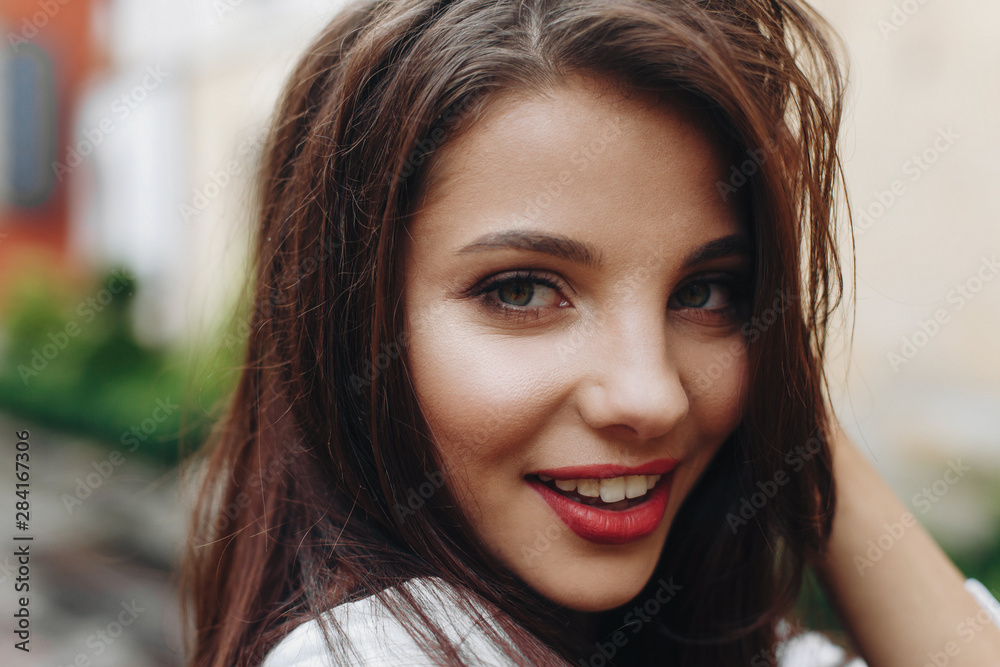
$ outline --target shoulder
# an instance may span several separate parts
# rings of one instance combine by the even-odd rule
[[[373,596],[334,607],[323,615],[322,622],[334,621],[349,641],[336,645],[344,654],[348,664],[376,667],[430,667],[437,664],[420,646],[404,625],[397,620],[387,604]],[[465,659],[477,665],[506,667],[512,664],[493,644],[475,618],[465,612],[454,602],[457,591],[438,578],[423,578],[408,581],[404,585],[422,604],[424,608],[443,629]],[[267,655],[261,667],[332,667],[336,664],[327,646],[320,620],[312,620],[301,624],[286,635]],[[390,602],[399,591],[391,588],[388,592]]]
[[[430,667],[435,664],[380,599],[370,597],[334,607],[324,615],[324,619],[334,618],[349,639],[349,646],[342,646],[349,664],[373,667]],[[478,622],[455,604],[456,590],[437,578],[410,580],[403,585],[424,604],[425,608],[442,627],[468,663],[489,667],[508,667],[513,663],[500,653]],[[787,623],[782,623],[778,629],[781,640],[775,655],[761,655],[751,662],[751,667],[776,665],[780,667],[867,667],[859,657],[849,661],[844,650],[819,633],[809,631],[795,634]],[[291,631],[269,653],[260,667],[333,667],[335,663],[329,653],[319,620],[304,622]],[[1000,627],[1000,602],[976,579],[968,579],[966,587],[996,624]],[[390,602],[397,590],[389,591]]]
[[[350,641],[336,644],[345,652],[350,664],[378,666],[405,665],[421,665],[425,663],[402,660],[407,656],[418,656],[418,647],[403,626],[393,620],[387,609],[374,598],[366,598],[361,600],[341,605],[327,612],[321,620],[314,619],[300,624],[290,632],[268,653],[261,667],[332,667],[335,663],[328,648],[321,623],[334,619],[341,630]],[[337,634],[331,634],[331,639],[336,643]]]

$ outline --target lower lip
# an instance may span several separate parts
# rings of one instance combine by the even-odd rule
[[[622,511],[601,509],[576,502],[560,494],[537,480],[527,480],[528,484],[544,499],[560,518],[575,534],[593,543],[605,545],[623,545],[643,538],[654,532],[661,523],[669,497],[672,477],[668,474],[649,492],[645,501],[638,505]]]

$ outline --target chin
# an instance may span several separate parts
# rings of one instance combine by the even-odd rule
[[[534,567],[519,573],[526,583],[543,596],[565,608],[580,612],[600,612],[623,606],[639,595],[652,577],[659,559],[669,526],[666,519],[655,533],[625,548],[618,546],[600,546],[586,543],[570,545],[564,543],[562,548],[549,553]],[[577,538],[571,535],[563,539]]]

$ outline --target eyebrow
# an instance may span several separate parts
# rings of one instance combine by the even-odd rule
[[[742,256],[747,258],[751,256],[752,245],[749,237],[744,234],[733,234],[713,240],[695,249],[687,255],[682,266],[686,269],[716,259],[733,256]]]
[[[508,230],[483,235],[471,243],[457,250],[455,254],[464,254],[496,249],[521,249],[543,253],[578,263],[596,270],[602,266],[601,252],[592,245],[563,236],[533,231],[515,230]]]
[[[578,263],[596,270],[602,266],[602,252],[590,244],[564,236],[529,230],[505,230],[484,235],[456,251],[456,255],[465,254],[497,249],[520,249],[543,253]],[[732,234],[711,241],[691,251],[684,260],[682,268],[686,269],[716,259],[733,256],[741,256],[750,257],[752,245],[748,236],[744,234]]]

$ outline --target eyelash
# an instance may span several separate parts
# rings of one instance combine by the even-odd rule
[[[538,319],[543,308],[529,308],[510,306],[490,297],[491,293],[508,283],[524,282],[543,285],[561,293],[565,291],[563,285],[547,276],[528,270],[524,270],[502,274],[491,278],[473,293],[486,307],[498,313],[506,319],[516,322],[522,322],[534,315],[534,319]]]
[[[687,312],[687,316],[695,319],[702,323],[717,326],[730,325],[748,315],[749,298],[750,294],[749,281],[747,277],[731,273],[719,273],[701,276],[684,284],[678,288],[677,292],[696,284],[703,284],[728,290],[729,298],[727,305],[714,308],[679,307]]]
[[[701,284],[728,289],[731,298],[727,305],[714,308],[678,307],[703,324],[717,326],[731,324],[744,313],[748,294],[746,277],[730,273],[719,273],[699,277],[680,286],[677,292],[696,284]],[[510,306],[492,297],[493,292],[508,283],[524,282],[543,285],[561,293],[565,291],[563,285],[545,275],[529,270],[521,270],[494,276],[471,293],[486,307],[506,319],[515,322],[522,322],[530,318],[539,319],[541,311],[546,308],[530,308]],[[671,297],[671,301],[675,299],[676,292]]]

